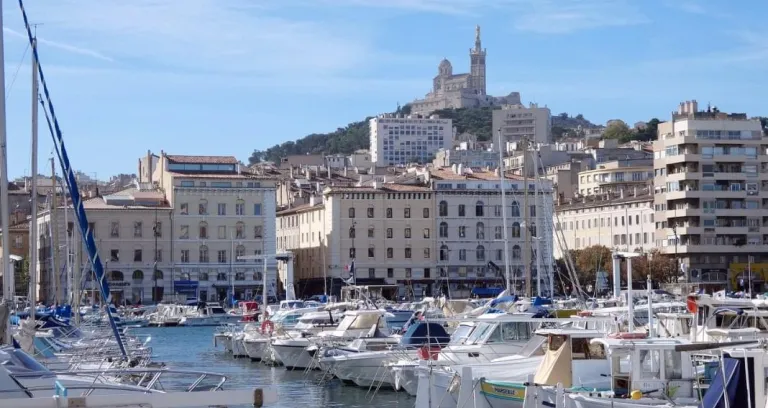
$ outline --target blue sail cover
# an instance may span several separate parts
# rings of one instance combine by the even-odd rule
[[[49,128],[59,160],[63,175],[67,185],[74,210],[94,274],[99,285],[101,294],[106,304],[111,304],[111,295],[108,282],[104,272],[104,268],[97,249],[92,230],[89,225],[87,216],[83,206],[82,199],[75,175],[72,169],[65,146],[60,126],[56,116],[54,107],[51,101],[50,94],[37,50],[29,21],[24,7],[23,0],[19,0],[19,5],[25,26],[28,39],[34,57],[37,62],[37,74],[40,78],[40,82],[47,105],[47,110],[43,109],[45,113]],[[127,358],[127,353],[118,328],[113,318],[111,310],[107,307],[107,316],[121,354]],[[47,117],[50,110],[50,119]]]
[[[730,358],[723,358],[721,364],[724,364],[723,368],[718,368],[716,375],[712,383],[703,398],[699,408],[708,408],[747,407],[749,396],[747,391],[746,382],[750,376],[743,376],[743,365],[741,360]],[[728,403],[726,404],[725,398],[728,398]],[[723,375],[723,370],[725,373],[725,378]]]

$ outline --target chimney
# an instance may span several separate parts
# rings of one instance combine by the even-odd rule
[[[290,177],[293,181],[294,175],[293,167],[291,164],[290,169]]]
[[[331,167],[329,164],[327,167],[327,175],[328,179],[331,179],[332,178],[332,174]]]
[[[346,165],[345,165],[343,170],[343,174],[345,178],[348,177],[348,169]]]
[[[372,185],[373,189],[378,190],[380,188],[380,184],[379,181],[374,179],[374,182],[373,180]]]
[[[316,197],[315,193],[313,193],[310,195],[309,202],[310,207],[314,207],[316,204]]]
[[[633,196],[636,197],[637,197],[638,194],[637,187],[636,185],[633,189]]]
[[[147,180],[144,181],[149,183],[152,179],[152,171],[153,173],[152,157],[151,152],[148,148],[147,155]]]
[[[620,188],[619,191],[620,198],[623,199],[625,197],[624,194],[624,189],[622,188]]]

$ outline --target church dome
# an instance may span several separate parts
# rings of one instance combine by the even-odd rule
[[[443,59],[439,65],[439,74],[442,75],[452,75],[452,66],[449,60],[445,59]]]

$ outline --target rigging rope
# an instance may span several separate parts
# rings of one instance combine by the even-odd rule
[[[31,48],[35,59],[40,80],[48,110],[44,109],[53,141],[57,148],[62,173],[67,183],[74,210],[89,257],[97,280],[99,284],[102,297],[107,305],[106,311],[116,342],[123,357],[127,359],[127,353],[117,325],[110,309],[111,297],[109,286],[104,270],[87,217],[74,173],[71,166],[64,143],[61,130],[50,95],[40,61],[37,49],[34,45],[34,38],[24,6],[23,0],[18,0]],[[50,117],[47,116],[50,110]]]

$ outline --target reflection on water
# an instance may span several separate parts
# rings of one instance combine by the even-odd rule
[[[169,368],[184,370],[210,371],[228,375],[227,388],[248,388],[271,385],[277,386],[279,394],[279,403],[274,407],[287,407],[296,408],[298,403],[308,407],[338,407],[351,408],[364,407],[368,408],[413,407],[415,400],[404,392],[385,391],[381,390],[372,398],[373,391],[369,394],[368,389],[342,385],[337,381],[330,381],[320,384],[321,374],[317,372],[308,373],[287,371],[281,367],[267,367],[260,363],[252,362],[248,359],[235,359],[222,351],[213,348],[213,327],[169,327],[133,329],[133,333],[152,337],[151,344],[156,361],[167,363]]]

